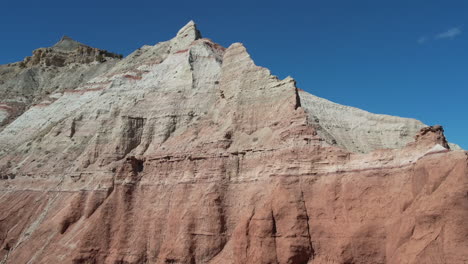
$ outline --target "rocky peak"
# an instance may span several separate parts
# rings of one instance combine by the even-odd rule
[[[86,45],[74,40],[71,38],[65,35],[60,39],[60,41],[53,45],[52,48],[55,49],[65,51],[73,51],[78,48],[81,47],[90,47]]]
[[[202,36],[195,23],[193,20],[191,20],[183,27],[178,31],[177,36],[179,36],[185,38],[185,37],[192,40],[192,41],[195,40],[202,38]]]
[[[20,67],[30,67],[38,65],[43,66],[51,66],[62,67],[74,63],[85,64],[93,62],[101,63],[109,59],[121,59],[123,56],[119,54],[112,53],[101,49],[91,47],[74,40],[67,36],[63,36],[58,42],[51,47],[37,49],[33,51],[33,55],[25,58],[20,64]]]
[[[50,47],[45,47],[34,50],[32,56],[28,56],[22,61],[5,65],[0,65],[0,131],[30,107],[34,105],[43,105],[55,101],[59,95],[54,92],[62,92],[66,90],[72,90],[85,83],[89,80],[107,71],[115,65],[123,55],[112,53],[102,49],[94,48],[74,40],[67,36],[63,36],[57,43]]]
[[[430,126],[421,128],[420,131],[416,134],[415,139],[415,143],[417,144],[421,144],[434,145],[438,144],[442,146],[447,149],[450,149],[449,145],[445,137],[443,127],[440,125],[433,125],[435,126]]]
[[[105,63],[69,64],[71,59],[93,58],[97,50],[64,37],[56,46],[37,52],[35,66],[15,74],[0,72],[0,99],[9,103],[0,105],[0,115],[13,110],[12,99],[19,101],[23,97],[6,97],[8,91],[23,91],[47,99],[30,106],[0,132],[0,213],[0,255],[1,263],[228,263],[335,263],[433,263],[435,259],[442,263],[466,263],[468,248],[466,226],[467,152],[444,150],[445,137],[441,126],[428,127],[416,120],[374,114],[334,103],[299,90],[292,78],[280,80],[267,69],[256,65],[242,44],[236,43],[225,49],[207,39],[203,39],[192,20],[171,40],[141,48],[121,61],[110,59]],[[53,58],[64,58],[63,67],[41,67]],[[403,148],[419,132],[414,144]]]
[[[196,25],[194,21],[189,21],[186,25],[179,30],[175,38],[171,40],[172,44],[171,46],[172,46],[173,51],[176,51],[186,49],[192,42],[201,38],[202,38],[200,31],[198,30]]]

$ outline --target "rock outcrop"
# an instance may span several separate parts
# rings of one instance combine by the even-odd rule
[[[23,61],[6,65],[0,65],[0,131],[8,124],[15,119],[32,106],[37,105],[47,105],[54,101],[64,92],[72,90],[81,85],[86,83],[91,79],[104,73],[114,66],[116,62],[122,58],[122,55],[115,54],[107,51],[91,47],[73,40],[65,35],[60,41],[51,47],[45,48],[40,48],[33,51],[33,55],[25,58]]]
[[[468,153],[461,150],[450,150],[440,126],[427,127],[417,120],[379,115],[335,104],[299,90],[292,78],[280,80],[264,68],[255,65],[243,45],[238,42],[225,48],[201,36],[194,23],[190,21],[172,40],[141,48],[120,61],[111,57],[105,62],[76,62],[75,55],[64,61],[75,61],[59,67],[40,63],[30,66],[41,72],[56,67],[64,70],[61,74],[43,81],[44,90],[53,82],[74,87],[58,90],[49,102],[25,107],[26,111],[7,124],[0,133],[0,259],[5,263],[308,263],[464,263],[468,261],[468,195]],[[79,82],[66,81],[78,72],[69,70],[72,64],[94,73]],[[1,83],[16,83],[21,74],[1,75]],[[75,43],[66,39],[55,46],[76,51]],[[26,84],[17,88],[38,91]]]

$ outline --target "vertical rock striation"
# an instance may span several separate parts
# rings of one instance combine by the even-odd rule
[[[332,103],[299,90],[292,78],[280,80],[264,68],[255,65],[243,45],[238,42],[225,48],[201,36],[195,24],[190,22],[171,40],[143,47],[121,60],[66,38],[51,48],[51,54],[66,54],[60,66],[40,63],[29,65],[34,59],[29,59],[25,66],[43,72],[59,66],[61,73],[52,78],[45,76],[41,87],[49,87],[52,82],[76,85],[71,89],[59,90],[48,103],[24,106],[25,112],[6,122],[0,136],[0,259],[4,263],[293,263],[463,263],[468,261],[468,231],[465,227],[468,216],[468,153],[450,149],[440,126],[428,127],[416,120],[378,115]],[[23,73],[27,68],[0,77],[0,85],[24,80]],[[84,62],[78,54],[103,54],[107,62]],[[73,66],[95,72],[76,83]],[[28,83],[17,87],[32,90],[31,94],[40,94],[37,87]]]

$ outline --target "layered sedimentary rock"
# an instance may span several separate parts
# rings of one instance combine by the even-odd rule
[[[291,77],[280,81],[266,69],[255,65],[243,45],[238,43],[225,48],[201,36],[194,23],[190,21],[172,40],[141,48],[120,61],[110,58],[108,62],[80,62],[83,68],[99,67],[100,71],[70,88],[57,93],[49,103],[31,106],[0,132],[0,242],[2,263],[347,263],[463,263],[468,261],[468,194],[468,153],[461,150],[451,150],[440,126],[427,127],[416,120],[377,115],[332,103],[299,90]],[[33,66],[44,72],[54,66],[41,64]],[[1,82],[14,82],[18,75],[7,75]],[[55,81],[66,84],[68,76],[65,72]]]
[[[30,107],[34,105],[47,105],[54,101],[63,93],[74,89],[78,86],[84,84],[93,78],[109,70],[122,56],[99,49],[91,47],[73,40],[65,35],[61,40],[51,47],[45,48],[40,48],[33,51],[33,55],[25,58],[23,61],[6,65],[0,65],[0,131],[8,124]]]

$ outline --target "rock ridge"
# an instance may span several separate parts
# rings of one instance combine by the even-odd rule
[[[86,45],[76,41],[67,36],[63,36],[59,42],[48,48],[40,48],[33,51],[33,55],[30,57],[26,57],[23,61],[19,63],[19,67],[29,67],[37,65],[62,67],[74,63],[85,64],[93,62],[103,62],[109,58],[113,58],[122,59],[123,56],[118,54],[113,53]]]
[[[0,259],[4,263],[159,263],[203,263],[216,264],[267,263],[312,264],[371,263],[463,263],[468,261],[468,231],[465,227],[468,216],[468,155],[466,151],[450,149],[441,126],[428,127],[417,120],[372,114],[362,110],[336,104],[300,90],[292,78],[279,79],[267,69],[256,65],[242,44],[235,43],[225,48],[203,37],[191,20],[170,40],[151,46],[144,46],[123,59],[111,58],[104,62],[66,65],[62,67],[33,65],[28,73],[36,79],[47,79],[31,89],[54,90],[45,101],[26,107],[17,118],[8,122],[0,132]],[[71,87],[49,88],[53,82],[62,85],[84,71],[94,72]],[[18,75],[0,74],[0,81],[11,84],[23,79],[24,69]],[[76,51],[76,42],[63,37],[59,47]],[[7,102],[5,109],[22,98],[5,95],[0,99]],[[53,79],[39,71],[54,67],[60,70]],[[24,82],[15,89],[28,89],[29,82]]]
[[[76,41],[64,35],[61,40],[51,47],[37,49],[33,51],[33,55],[25,58],[23,61],[6,65],[0,65],[0,92],[2,95],[0,99],[0,131],[7,125],[23,113],[35,105],[47,105],[54,101],[64,92],[68,90],[73,90],[95,77],[104,73],[114,66],[116,62],[122,59],[122,55],[109,52],[105,50],[94,48]]]

